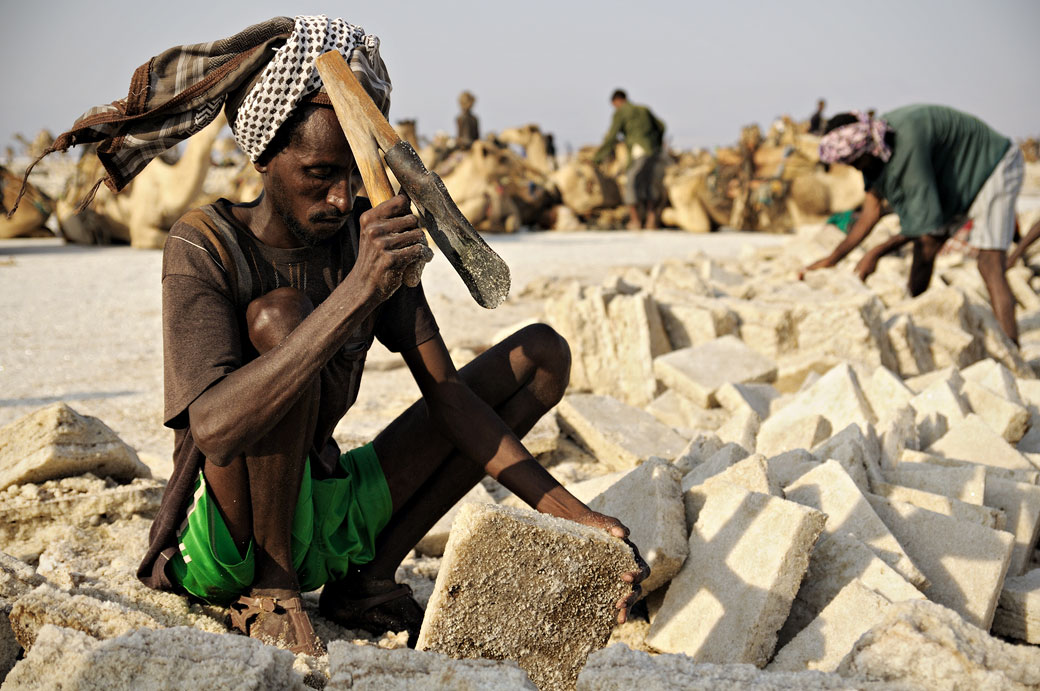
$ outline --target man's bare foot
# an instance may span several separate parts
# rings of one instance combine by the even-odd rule
[[[415,647],[425,612],[414,598],[409,586],[396,583],[393,579],[366,579],[355,575],[343,580],[327,583],[323,589],[319,601],[319,610],[324,617],[346,628],[362,629],[374,635],[379,635],[388,631],[409,631],[409,647]]]
[[[315,633],[309,618],[303,609],[298,591],[279,589],[252,589],[250,594],[241,597],[229,606],[229,615],[232,628],[261,642],[288,650],[296,654],[303,653],[316,657],[325,654],[325,647]]]

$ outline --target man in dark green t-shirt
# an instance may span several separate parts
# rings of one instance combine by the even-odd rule
[[[826,163],[846,163],[862,171],[867,192],[861,215],[839,246],[828,256],[808,266],[806,270],[833,266],[864,240],[881,216],[882,203],[886,201],[900,217],[900,235],[870,250],[855,268],[862,280],[872,273],[879,258],[912,241],[914,246],[908,289],[916,297],[928,288],[937,253],[952,233],[969,219],[974,223],[967,243],[978,251],[978,268],[987,287],[994,313],[1006,335],[1017,344],[1018,336],[1014,313],[1014,300],[1005,277],[1006,252],[1012,240],[1015,224],[1015,204],[1025,172],[1021,152],[1010,140],[974,117],[945,106],[912,104],[874,119],[860,113],[847,113],[832,117],[820,142],[820,160]]]
[[[664,202],[663,173],[660,157],[665,126],[646,106],[634,104],[628,101],[626,93],[619,89],[612,94],[611,102],[615,111],[610,128],[594,157],[594,163],[599,164],[612,155],[618,136],[623,136],[629,155],[629,163],[626,173],[626,183],[623,191],[624,201],[630,212],[629,229],[656,228],[659,224],[659,214]]]

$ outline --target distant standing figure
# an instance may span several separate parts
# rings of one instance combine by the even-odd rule
[[[663,171],[659,161],[665,126],[646,106],[630,103],[625,92],[619,89],[613,92],[611,101],[615,111],[610,128],[594,157],[594,163],[599,164],[612,155],[619,134],[623,136],[629,155],[626,183],[623,196],[630,213],[629,229],[658,228],[659,214],[665,198],[663,182]]]
[[[475,103],[475,97],[470,91],[463,91],[459,96],[458,100],[461,111],[456,119],[457,131],[457,148],[468,148],[480,138],[478,118],[472,113],[472,108]]]
[[[545,139],[546,155],[549,162],[550,170],[557,170],[556,151],[553,133],[547,133]]]
[[[819,99],[817,103],[817,109],[810,118],[809,123],[809,134],[822,135],[827,122],[827,119],[823,116],[823,112],[826,106],[826,101],[823,99]]]

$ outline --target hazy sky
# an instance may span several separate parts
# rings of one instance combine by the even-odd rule
[[[342,17],[381,37],[383,55],[394,83],[391,119],[417,117],[420,136],[452,129],[458,91],[469,88],[478,96],[475,111],[485,132],[533,122],[556,134],[558,147],[595,143],[603,136],[610,119],[609,93],[618,86],[628,90],[631,100],[648,104],[665,121],[674,147],[705,146],[734,142],[740,126],[754,121],[766,125],[780,113],[806,118],[820,95],[828,99],[828,111],[874,107],[880,111],[913,102],[944,103],[971,112],[1013,138],[1040,134],[1040,50],[1036,38],[1040,17],[1039,0],[915,0],[743,2],[738,0],[706,2],[529,0],[525,2],[442,0],[361,3],[183,0],[162,3],[134,1],[3,0],[0,16],[0,146],[10,143],[14,131],[31,136],[43,127],[62,132],[89,106],[125,97],[132,70],[169,46],[215,40],[275,15],[324,14]]]

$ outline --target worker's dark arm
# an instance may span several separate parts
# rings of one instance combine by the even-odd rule
[[[1008,256],[1006,263],[1007,268],[1012,267],[1019,259],[1023,257],[1026,249],[1040,237],[1040,220],[1030,228],[1030,229],[1024,238],[1018,243],[1013,251]]]
[[[569,492],[532,457],[509,427],[459,376],[439,335],[414,348],[401,353],[420,389],[430,415],[444,435],[464,456],[479,464],[489,474],[529,505],[541,512],[605,530],[616,537],[627,538],[630,531],[617,519],[593,511]],[[639,588],[635,588],[632,594],[619,603],[619,623],[624,621],[627,608],[637,600]],[[649,573],[643,564],[644,570],[627,573],[621,576],[624,581],[636,585]]]
[[[611,125],[600,147],[595,153],[593,159],[594,163],[599,164],[614,153],[614,147],[617,141],[620,131],[622,122],[621,111],[616,109],[612,119]]]
[[[246,450],[250,444],[264,437],[284,416],[313,381],[320,371],[378,305],[388,298],[401,283],[403,269],[422,256],[421,231],[417,227],[417,219],[409,213],[409,200],[399,195],[362,215],[360,248],[357,261],[345,280],[277,346],[224,377],[193,401],[188,409],[193,438],[210,462],[223,465]]]
[[[823,268],[833,267],[850,252],[863,242],[881,217],[881,202],[876,195],[868,191],[865,197],[860,214],[846,236],[830,255],[811,264],[801,271],[801,275],[808,271]]]
[[[869,275],[875,271],[878,260],[882,257],[895,252],[899,249],[912,241],[911,238],[901,235],[895,235],[867,252],[857,264],[855,271],[860,280],[865,281]]]

